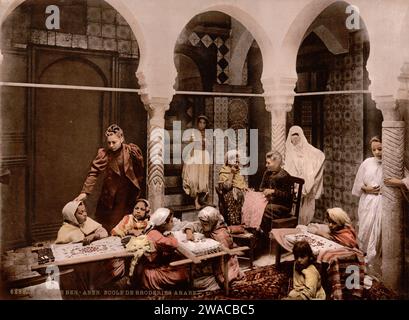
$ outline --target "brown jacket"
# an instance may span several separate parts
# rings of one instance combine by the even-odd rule
[[[95,186],[97,179],[100,173],[104,172],[106,173],[103,184],[102,190],[103,202],[105,206],[112,208],[115,195],[120,184],[121,176],[121,172],[124,172],[126,177],[138,191],[140,191],[144,173],[144,162],[141,150],[136,144],[127,144],[123,143],[121,152],[123,157],[123,168],[119,168],[116,158],[121,155],[118,153],[116,154],[104,148],[99,149],[95,158],[92,163],[81,192],[83,193],[90,194]]]

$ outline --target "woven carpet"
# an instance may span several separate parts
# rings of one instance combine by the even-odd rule
[[[212,291],[200,292],[185,288],[183,289],[168,291],[163,291],[147,290],[143,292],[139,292],[136,290],[115,290],[104,292],[104,295],[88,296],[64,296],[64,299],[105,299],[126,300],[130,299],[135,300],[280,300],[286,296],[290,290],[289,285],[292,276],[293,262],[283,262],[279,269],[274,265],[259,267],[246,271],[243,279],[233,282],[230,286],[230,291],[228,297],[222,289]],[[399,297],[387,289],[380,283],[374,281],[370,290],[364,290],[363,297],[359,300],[381,300],[398,299]],[[327,292],[327,297],[331,296]]]
[[[193,300],[197,299],[210,300],[216,299],[259,300],[279,300],[286,297],[291,288],[289,288],[289,280],[292,276],[293,262],[283,262],[279,269],[274,265],[270,266],[256,268],[245,273],[245,278],[231,284],[230,293],[227,297],[223,290],[211,291],[213,292],[200,293],[187,297],[174,295],[172,299],[189,299]],[[364,290],[363,300],[371,300],[398,299],[398,296],[389,290],[380,283],[374,281],[370,290]]]

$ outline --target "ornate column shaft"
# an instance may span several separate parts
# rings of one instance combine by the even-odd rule
[[[165,181],[164,172],[165,136],[164,132],[165,118],[165,113],[169,108],[169,100],[166,98],[151,98],[149,104],[145,104],[148,112],[148,132],[147,136],[148,140],[147,183],[148,191],[148,199],[150,202],[152,211],[157,209],[164,206],[165,200]]]
[[[165,145],[165,112],[169,109],[169,105],[174,93],[173,85],[176,74],[176,70],[173,65],[169,65],[169,70],[163,70],[158,73],[156,69],[157,64],[148,64],[145,59],[146,64],[139,67],[136,77],[140,86],[140,93],[141,99],[148,113],[147,130],[147,177],[146,181],[147,185],[147,197],[150,202],[152,212],[165,204],[165,184],[164,167]],[[167,76],[162,76],[163,71]]]
[[[267,111],[271,112],[271,150],[275,150],[279,152],[284,158],[285,152],[286,130],[286,122],[287,112],[291,111],[292,105],[284,103],[278,104],[280,103],[272,103],[266,105]]]
[[[382,219],[382,277],[384,282],[388,287],[397,291],[401,290],[401,286],[404,258],[404,245],[402,196],[399,188],[393,188],[384,186],[382,190],[382,204],[383,208]],[[400,121],[400,117],[395,100],[390,98],[386,99],[377,99],[377,108],[381,110],[383,115],[382,131],[383,149],[382,156],[383,178],[389,178],[393,177],[402,178],[404,173],[404,159],[405,121]]]

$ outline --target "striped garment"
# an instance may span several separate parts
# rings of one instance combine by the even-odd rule
[[[362,252],[356,249],[342,248],[341,249],[324,251],[321,251],[316,261],[326,266],[326,271],[327,283],[329,284],[331,292],[330,297],[333,300],[341,300],[356,297],[361,298],[363,295],[365,271],[365,261]],[[359,270],[359,286],[354,280],[353,276],[356,269]],[[351,283],[351,288],[347,288],[347,283]],[[350,270],[346,270],[349,266]],[[349,280],[348,277],[352,277]]]

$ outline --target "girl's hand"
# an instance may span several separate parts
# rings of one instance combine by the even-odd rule
[[[86,199],[87,198],[87,194],[85,193],[81,193],[81,194],[77,196],[74,200],[75,201],[82,201]]]
[[[193,233],[191,229],[186,229],[185,231],[186,235],[186,239],[190,241],[193,241],[194,240]]]
[[[391,178],[387,179],[384,179],[384,183],[386,186],[393,187],[399,187],[403,186],[403,184],[402,180],[395,178]]]
[[[264,195],[267,196],[271,195],[275,193],[275,190],[273,189],[265,189],[263,192]]]
[[[87,246],[88,245],[94,240],[94,236],[92,235],[88,235],[90,236],[86,236],[83,241],[83,243],[82,241],[83,246]]]
[[[365,193],[378,195],[380,192],[380,186],[378,186],[370,187],[365,185],[365,186],[362,187],[362,189]]]
[[[129,231],[128,230],[128,234],[130,234],[136,237],[139,237],[137,236],[141,235],[142,231],[141,230],[133,229]]]

